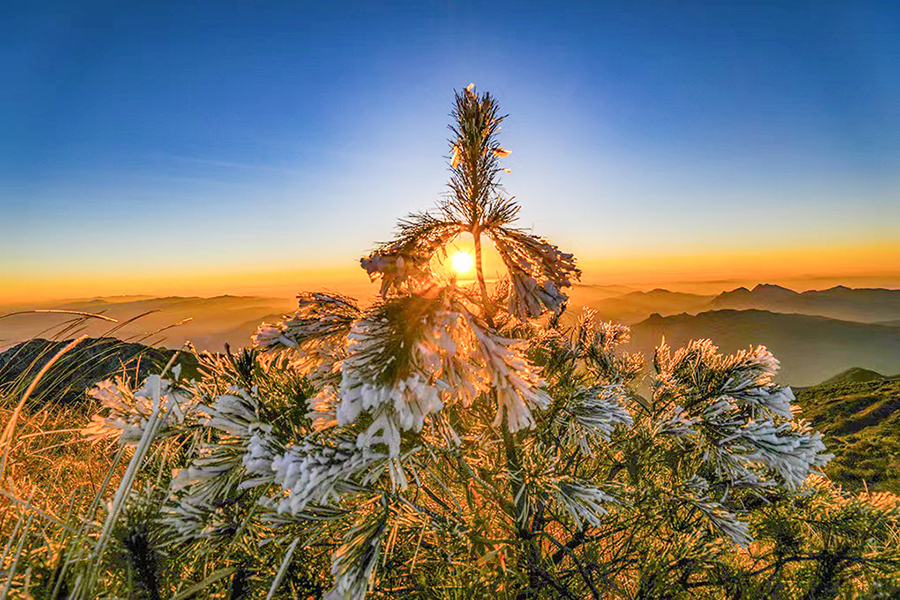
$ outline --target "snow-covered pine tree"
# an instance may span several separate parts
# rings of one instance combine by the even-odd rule
[[[805,482],[829,458],[819,435],[793,416],[790,389],[772,383],[779,363],[762,347],[723,357],[708,340],[671,352],[663,343],[647,370],[641,357],[621,352],[628,328],[598,321],[588,309],[577,318],[565,318],[566,288],[581,276],[574,258],[546,240],[514,226],[519,207],[500,187],[501,159],[510,153],[497,141],[502,117],[494,97],[470,86],[454,96],[449,192],[433,210],[401,219],[394,239],[362,259],[362,267],[381,284],[379,297],[368,307],[336,293],[301,293],[297,312],[279,323],[260,326],[251,349],[237,355],[203,357],[205,376],[195,383],[155,378],[138,391],[107,382],[95,392],[106,408],[88,433],[136,444],[169,437],[182,468],[168,484],[157,522],[165,544],[207,566],[241,565],[241,585],[267,590],[270,597],[323,593],[328,600],[376,597],[656,598],[707,592],[712,597],[742,597],[743,591],[788,595],[823,585],[821,579],[789,579],[814,554],[810,535],[785,514],[756,528],[772,541],[754,549],[753,517],[765,507],[804,506],[823,493]],[[896,533],[896,506],[853,518],[888,524],[864,542],[855,542],[859,560],[840,560],[828,577],[842,585],[900,563],[889,542]],[[476,282],[467,287],[435,268],[448,246],[463,233],[474,238]],[[491,283],[484,276],[482,244],[492,244],[506,265],[506,276]],[[260,564],[259,556],[278,556],[276,563]],[[317,565],[330,563],[330,583]]]

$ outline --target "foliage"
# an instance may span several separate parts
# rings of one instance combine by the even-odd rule
[[[645,359],[622,351],[628,328],[597,321],[589,311],[572,325],[563,325],[567,286],[580,275],[574,257],[530,232],[512,227],[519,208],[499,187],[500,159],[509,153],[496,141],[502,117],[493,98],[470,87],[455,96],[450,193],[433,213],[411,215],[400,223],[396,237],[362,259],[362,266],[381,283],[381,297],[366,308],[336,293],[301,293],[296,314],[259,328],[252,348],[223,356],[201,355],[199,379],[187,380],[168,367],[136,388],[125,381],[105,382],[91,393],[102,407],[84,433],[99,443],[115,439],[131,456],[110,504],[83,517],[84,528],[62,539],[50,560],[32,562],[49,597],[207,597],[438,598],[525,598],[832,597],[858,590],[892,589],[899,565],[897,500],[889,495],[854,497],[813,476],[829,459],[820,435],[793,415],[791,391],[772,382],[779,363],[762,346],[725,357],[707,340],[673,351],[662,343],[645,372]],[[475,239],[476,282],[466,287],[437,267],[446,245],[466,231]],[[487,282],[482,271],[482,236],[496,247],[509,272],[501,281]]]

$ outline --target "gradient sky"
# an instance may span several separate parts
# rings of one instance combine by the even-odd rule
[[[473,82],[496,95],[508,117],[500,139],[512,152],[503,184],[523,204],[521,223],[578,255],[587,281],[606,282],[724,278],[878,277],[900,281],[900,9],[896,2],[795,3],[449,2],[62,2],[24,2],[4,8],[0,30],[0,300],[112,294],[288,293],[312,284],[366,281],[356,261],[376,241],[389,239],[396,218],[430,206],[446,188],[448,123],[453,91]]]

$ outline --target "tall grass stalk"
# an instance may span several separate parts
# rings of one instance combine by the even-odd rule
[[[33,310],[28,310],[11,312],[0,315],[0,320],[18,315],[29,314],[62,314],[77,315],[90,318],[95,318],[114,323],[120,323],[117,319],[100,314],[81,311],[77,311],[57,309],[37,309]]]
[[[12,435],[22,409],[39,381],[48,370],[66,353],[86,339],[87,335],[83,335],[71,342],[59,351],[38,373],[33,379],[14,410],[9,422],[0,438],[0,445],[3,449],[2,459],[0,457],[0,485],[4,478],[10,449],[12,444]]]
[[[173,595],[171,600],[187,600],[190,598],[195,598],[197,593],[205,589],[214,583],[221,580],[230,575],[235,571],[235,567],[227,567],[215,571],[203,580]]]
[[[67,552],[50,596],[51,600],[57,598],[66,574],[78,555],[76,550],[81,546],[88,529],[94,524],[93,519],[116,469],[126,450],[126,446],[121,446],[117,452],[109,469],[101,485],[94,496],[88,510],[74,539],[66,545],[73,551]]]
[[[176,352],[166,365],[157,381],[157,388],[153,400],[152,413],[118,488],[108,513],[102,530],[91,557],[89,569],[87,577],[81,579],[82,587],[76,588],[73,599],[90,598],[100,570],[102,556],[106,549],[112,531],[116,524],[142,464],[154,441],[161,423],[159,416],[163,408],[161,399],[162,395],[162,379],[174,363],[181,352]]]
[[[153,443],[159,431],[161,411],[167,410],[158,387],[153,415],[138,450],[125,467],[127,477],[118,483],[109,514],[100,523],[95,516],[106,501],[111,483],[122,476],[121,461],[130,447],[122,446],[111,456],[102,450],[88,452],[84,465],[90,474],[101,458],[105,471],[100,479],[76,479],[67,488],[64,479],[52,478],[55,488],[32,487],[30,497],[23,499],[22,485],[43,467],[31,465],[38,460],[56,460],[41,454],[61,444],[35,447],[34,442],[47,436],[77,432],[82,428],[70,426],[72,419],[79,419],[82,405],[34,404],[43,389],[63,388],[71,376],[94,363],[116,356],[117,348],[112,344],[85,353],[84,359],[59,361],[87,338],[86,334],[64,344],[62,349],[51,356],[52,344],[29,358],[30,348],[24,345],[10,358],[25,368],[2,393],[8,418],[0,437],[0,497],[20,509],[18,520],[9,519],[4,529],[6,547],[0,560],[1,569],[14,554],[13,570],[7,570],[4,596],[26,593],[20,578],[13,582],[24,551],[28,557],[28,573],[31,580],[38,572],[49,598],[94,598],[99,591],[97,586],[107,563],[111,538],[144,463],[150,459]],[[115,324],[100,337],[111,337],[124,326],[148,314],[144,313],[123,322],[104,315],[74,311],[40,310],[1,314],[0,319],[28,313],[74,314],[77,318],[62,324],[63,328],[48,336],[52,342],[79,329],[91,318]],[[37,548],[48,555],[51,577],[33,570],[33,559]],[[191,595],[231,573],[232,569],[227,571],[220,570],[191,587]],[[46,524],[36,539],[32,522],[35,517]],[[45,508],[36,504],[35,491],[52,501]],[[180,355],[176,351],[159,376],[165,376]],[[91,495],[79,500],[79,483],[92,489]],[[69,502],[53,501],[64,489],[70,492]],[[186,320],[147,334],[143,338],[190,321]],[[69,508],[64,517],[53,513],[66,504]],[[141,362],[138,354],[133,374],[138,377]],[[27,459],[20,464],[10,457],[21,455]],[[16,435],[24,426],[31,430],[22,435]],[[58,535],[51,533],[46,526],[56,529]],[[77,438],[61,445],[77,443]],[[129,377],[130,367],[123,373]]]

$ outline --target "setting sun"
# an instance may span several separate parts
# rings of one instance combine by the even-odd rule
[[[464,274],[470,272],[474,265],[474,258],[469,252],[459,251],[454,254],[452,258],[452,267],[455,272],[459,274]]]

